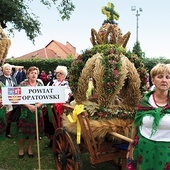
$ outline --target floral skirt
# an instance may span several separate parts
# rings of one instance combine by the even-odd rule
[[[137,145],[135,147],[133,155],[134,156],[134,160],[137,164],[137,170],[170,170],[170,142],[164,142],[152,141],[147,139],[140,134],[138,134],[139,138]]]
[[[18,137],[21,138],[25,138],[29,137],[29,139],[35,138],[36,136],[36,122],[35,113],[30,112],[27,108],[22,108],[21,111],[21,115],[18,122]],[[38,124],[39,136],[44,136],[44,123],[42,111],[41,109],[38,109]]]

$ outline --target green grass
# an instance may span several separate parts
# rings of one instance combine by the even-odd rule
[[[5,139],[4,141],[0,141],[0,167],[1,169],[10,170],[31,170],[38,169],[38,160],[36,143],[36,140],[33,148],[35,157],[33,158],[29,158],[26,153],[26,149],[25,152],[25,154],[23,159],[19,159],[18,156],[19,143],[17,139],[13,138],[15,139]],[[53,170],[55,169],[55,165],[52,149],[46,149],[45,146],[46,145],[48,141],[46,137],[45,137],[41,140],[40,141],[40,155],[41,169],[44,170]],[[26,146],[28,146],[26,141],[25,147]]]
[[[25,154],[23,159],[19,159],[18,157],[19,143],[18,139],[14,137],[13,139],[8,139],[7,137],[4,141],[0,141],[0,170],[36,170],[39,168],[38,163],[37,144],[35,139],[35,141],[33,150],[34,152],[35,157],[33,158],[29,158],[26,153],[26,149],[28,145],[28,141],[26,141],[25,146]],[[49,141],[47,137],[43,137],[39,142],[40,146],[40,156],[41,170],[56,170],[56,168],[52,149],[50,148],[45,148]],[[89,161],[89,153],[82,153],[83,169],[84,170],[104,170],[102,169],[111,170],[119,170],[111,163],[106,163],[108,162],[98,164],[96,165],[91,165]]]

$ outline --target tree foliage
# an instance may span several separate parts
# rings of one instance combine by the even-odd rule
[[[150,71],[156,64],[161,63],[169,64],[170,63],[170,59],[167,59],[163,57],[155,58],[157,57],[153,58],[145,58],[144,57],[143,62],[148,71]]]
[[[36,58],[34,59],[20,60],[6,59],[6,62],[12,65],[19,66],[24,66],[25,69],[27,69],[33,65],[34,62],[34,66],[38,67],[41,70],[45,70],[46,72],[55,70],[57,65],[63,65],[67,67],[69,71],[69,67],[70,69],[72,62],[76,59],[71,58],[61,59],[48,59],[44,60],[42,59]]]
[[[134,45],[132,52],[136,54],[140,59],[144,58],[145,54],[146,53],[142,52],[140,45],[141,44],[137,41]]]
[[[0,23],[2,27],[3,28],[7,28],[7,29],[10,33],[14,33],[14,30],[19,30],[17,31],[25,30],[27,36],[30,40],[34,42],[34,40],[37,36],[41,34],[41,24],[38,16],[31,12],[30,5],[30,3],[34,0],[0,0]],[[45,5],[49,8],[53,5],[55,5],[59,13],[62,20],[69,20],[71,15],[72,11],[74,11],[75,7],[71,0],[40,0],[40,4],[41,3]]]

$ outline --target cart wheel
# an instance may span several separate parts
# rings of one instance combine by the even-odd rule
[[[76,144],[75,137],[74,135],[68,132],[64,129],[63,128],[60,128],[56,129],[53,142],[53,150],[56,167],[56,170],[82,170],[82,163],[81,154],[78,145]]]

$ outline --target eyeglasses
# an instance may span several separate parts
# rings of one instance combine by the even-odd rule
[[[62,75],[64,73],[58,72],[55,73],[58,74]]]

